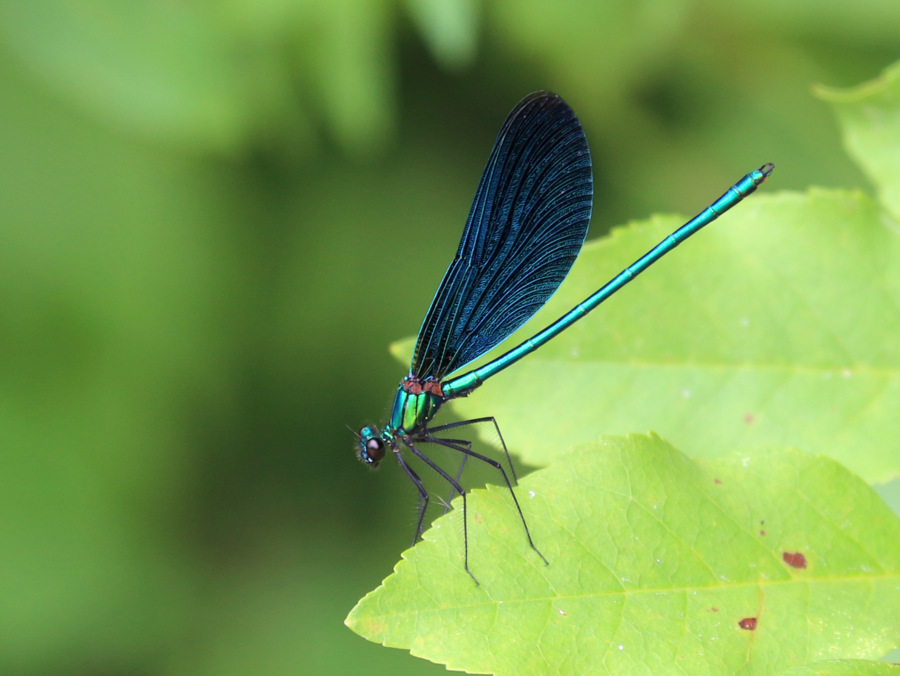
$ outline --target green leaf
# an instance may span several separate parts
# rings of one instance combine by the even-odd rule
[[[309,19],[314,29],[309,35],[305,33],[301,36],[308,64],[314,72],[313,79],[320,90],[326,113],[336,136],[346,151],[364,155],[378,149],[389,136],[394,114],[393,77],[390,60],[390,11],[384,3],[361,0],[338,0],[328,3],[311,3],[312,15]]]
[[[879,198],[896,219],[900,216],[900,62],[885,70],[882,76],[870,82],[846,90],[818,87],[815,92],[823,99],[830,102],[841,124],[845,148],[865,172],[878,190]]]
[[[896,676],[900,671],[900,665],[879,662],[860,660],[831,660],[792,668],[782,673],[782,676]]]
[[[248,106],[242,99],[248,95],[236,76],[238,69],[212,9],[193,3],[100,3],[90,9],[58,1],[16,4],[1,8],[5,36],[19,57],[65,95],[109,124],[172,141],[219,149],[234,148],[247,121]]]
[[[829,659],[878,659],[900,641],[900,522],[866,484],[830,459],[786,449],[754,455],[736,454],[710,461],[692,461],[659,438],[635,435],[587,444],[523,480],[517,492],[536,543],[551,563],[548,567],[530,550],[507,491],[493,487],[469,493],[470,566],[482,584],[476,586],[463,570],[461,509],[439,518],[420,544],[405,554],[393,573],[351,612],[345,623],[364,637],[462,671],[507,673],[687,673],[691,674],[776,673],[793,666]]]
[[[0,39],[8,40],[13,51],[45,80],[85,110],[111,125],[142,135],[201,149],[234,152],[261,140],[279,144],[282,150],[294,144],[304,148],[318,142],[314,120],[321,115],[344,151],[363,156],[380,147],[391,133],[395,103],[391,40],[393,12],[389,3],[363,0],[335,0],[327,3],[282,1],[236,0],[226,3],[99,3],[90,10],[67,1],[0,4]],[[294,77],[303,79],[302,96],[298,97]]]
[[[449,68],[459,68],[470,65],[475,56],[479,35],[480,9],[478,0],[406,0],[406,5],[411,17],[418,27],[436,59]]]
[[[842,462],[869,481],[885,481],[900,473],[896,441],[900,436],[900,248],[900,231],[868,197],[856,192],[815,190],[753,197],[656,265],[592,314],[452,406],[459,418],[495,415],[509,448],[531,465],[545,466],[566,446],[606,435],[655,429],[694,457],[713,457],[728,449],[773,445],[814,448]],[[610,237],[588,244],[561,289],[531,322],[501,347],[507,350],[562,315],[681,224],[681,218],[657,217],[614,230]],[[410,353],[409,342],[394,351]]]

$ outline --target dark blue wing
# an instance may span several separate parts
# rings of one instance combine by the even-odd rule
[[[582,246],[590,221],[592,202],[591,162],[585,135],[573,111],[559,96],[541,91],[524,98],[508,116],[498,136],[481,179],[455,259],[448,268],[421,327],[410,371],[421,378],[431,376],[441,379],[474,360],[507,338],[545,304],[567,275]]]

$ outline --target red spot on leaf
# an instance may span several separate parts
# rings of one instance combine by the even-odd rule
[[[722,481],[718,478],[714,478],[714,483],[718,484],[722,484]]]
[[[805,569],[807,566],[807,562],[804,555],[799,552],[794,553],[784,552],[783,557],[784,562],[793,567],[801,569]]]
[[[740,620],[739,625],[741,629],[748,630],[755,630],[757,625],[757,617],[748,617]]]
[[[710,607],[708,610],[708,612],[718,612],[719,609],[716,607]]]
[[[749,425],[754,423],[755,421],[755,417],[752,413],[747,413],[744,417],[744,422]]]
[[[764,530],[760,530],[760,534],[761,536],[765,536],[766,535],[766,531]]]

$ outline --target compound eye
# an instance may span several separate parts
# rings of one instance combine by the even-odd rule
[[[383,440],[380,438],[376,437],[367,441],[365,447],[367,456],[370,463],[375,464],[381,461],[385,455],[385,446]]]

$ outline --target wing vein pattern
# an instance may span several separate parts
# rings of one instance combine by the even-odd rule
[[[558,95],[539,91],[526,97],[514,108],[503,125],[487,162],[455,257],[446,272],[421,327],[410,370],[414,376],[443,379],[496,346],[528,320],[546,303],[567,275],[584,242],[590,220],[592,204],[591,160],[584,132],[573,111]]]

